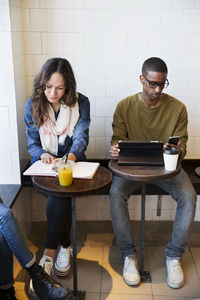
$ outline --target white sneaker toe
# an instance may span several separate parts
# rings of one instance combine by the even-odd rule
[[[169,259],[171,260],[166,260],[167,278],[167,282],[170,287],[173,288],[177,289],[182,287],[184,283],[184,275],[181,266],[180,261],[176,259]]]
[[[134,286],[139,284],[141,280],[140,275],[138,271],[137,263],[137,259],[132,258],[127,256],[124,261],[123,276],[124,281],[129,285]]]
[[[61,247],[57,257],[54,268],[55,274],[60,277],[62,277],[67,276],[70,270],[70,259],[71,251],[72,251],[71,247],[65,248]]]

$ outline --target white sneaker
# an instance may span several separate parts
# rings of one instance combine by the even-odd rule
[[[166,260],[167,278],[167,284],[172,288],[180,288],[183,286],[184,282],[184,275],[181,266],[180,261],[176,259],[168,260]]]
[[[41,259],[40,260],[39,265],[42,266],[42,267],[49,276],[51,276],[53,269],[53,258],[49,257],[50,256],[43,255]],[[30,293],[33,295],[31,296],[36,296],[33,286],[32,282],[32,278],[30,281],[30,287],[29,285]]]
[[[72,251],[71,247],[65,248],[61,247],[58,254],[54,267],[55,274],[60,277],[64,277],[64,276],[68,275],[68,274],[70,270],[70,256]]]
[[[139,284],[141,280],[139,272],[138,273],[137,259],[135,259],[131,257],[126,256],[124,261],[123,274],[123,278],[124,280],[127,284],[132,286],[137,285]]]

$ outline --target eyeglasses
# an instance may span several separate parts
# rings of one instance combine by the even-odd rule
[[[158,86],[162,88],[163,90],[163,88],[167,88],[169,86],[169,82],[167,78],[165,81],[165,82],[160,83],[153,81],[149,81],[146,77],[145,75],[142,75],[148,83],[150,88],[153,88],[154,89],[158,87]]]

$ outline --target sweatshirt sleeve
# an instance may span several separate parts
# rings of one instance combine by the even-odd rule
[[[123,113],[123,109],[121,103],[122,102],[119,102],[116,108],[113,116],[113,120],[112,125],[113,133],[111,143],[111,145],[115,145],[119,143],[117,142],[120,140],[127,140],[128,138],[126,123],[124,121]]]
[[[188,127],[188,117],[187,110],[184,104],[183,104],[178,118],[177,125],[174,132],[174,136],[180,136],[181,145],[181,149],[180,160],[182,160],[186,154],[186,145],[188,138],[187,125]]]

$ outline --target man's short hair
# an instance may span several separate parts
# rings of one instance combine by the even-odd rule
[[[142,70],[142,74],[147,73],[149,71],[164,73],[168,73],[168,71],[166,63],[161,59],[157,57],[152,57],[148,59],[143,63]]]

